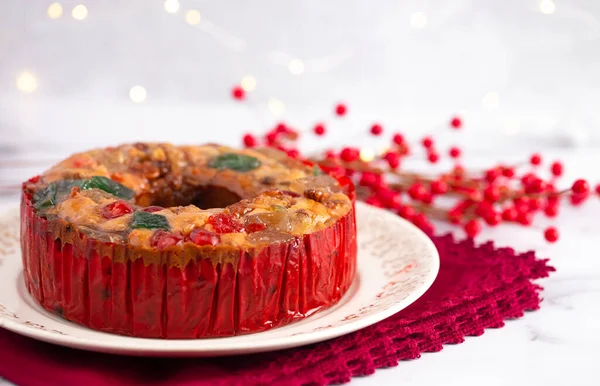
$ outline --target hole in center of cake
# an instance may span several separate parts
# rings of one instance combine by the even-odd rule
[[[235,193],[224,187],[212,185],[208,185],[203,187],[199,187],[195,192],[195,195],[190,204],[194,205],[201,209],[220,208],[224,208],[241,200],[241,197]]]

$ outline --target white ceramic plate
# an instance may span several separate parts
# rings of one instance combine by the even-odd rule
[[[414,226],[401,218],[383,210],[358,203],[358,264],[357,277],[348,292],[335,307],[290,325],[255,334],[225,338],[192,340],[163,340],[134,338],[99,332],[71,323],[45,311],[29,295],[23,283],[19,236],[19,214],[16,208],[0,217],[0,327],[39,340],[65,346],[93,351],[144,356],[217,356],[242,354],[277,350],[309,344],[341,336],[373,324],[405,308],[419,298],[433,283],[439,268],[439,256],[431,240]]]

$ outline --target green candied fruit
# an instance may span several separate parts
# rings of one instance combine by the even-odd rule
[[[135,229],[141,228],[150,229],[162,229],[169,230],[170,228],[167,218],[163,215],[150,213],[146,212],[136,211],[133,216],[131,227]]]
[[[123,185],[106,177],[100,176],[94,176],[89,179],[84,181],[80,188],[85,189],[94,189],[94,188],[102,190],[115,196],[122,199],[131,200],[135,195],[134,191]]]
[[[75,185],[81,187],[85,180],[60,180],[51,183],[43,189],[41,189],[35,192],[33,197],[34,207],[37,210],[44,209],[56,205],[60,201],[68,194]]]
[[[314,165],[312,171],[312,175],[315,176],[319,176],[323,174],[323,172],[321,168],[317,165]]]
[[[261,162],[257,158],[241,154],[231,153],[225,153],[218,156],[209,162],[208,166],[212,168],[219,169],[228,169],[236,171],[245,172],[255,169],[261,166]]]

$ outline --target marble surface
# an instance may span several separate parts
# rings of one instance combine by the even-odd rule
[[[378,370],[373,376],[352,379],[351,384],[362,385],[481,385],[586,385],[597,385],[597,361],[600,344],[600,262],[598,256],[598,215],[600,211],[600,200],[593,198],[581,208],[564,207],[560,216],[554,223],[561,232],[560,242],[550,245],[543,240],[542,229],[551,222],[541,218],[530,228],[504,226],[494,229],[488,228],[478,237],[478,241],[493,240],[500,246],[509,245],[520,251],[535,250],[540,257],[548,257],[557,271],[550,278],[539,281],[544,287],[542,308],[538,311],[529,313],[523,318],[508,322],[502,329],[488,330],[483,336],[469,338],[462,344],[445,347],[441,352],[424,354],[420,359],[401,363],[395,368]],[[600,181],[600,152],[592,150],[549,150],[543,153],[547,159],[560,159],[564,161],[568,179],[583,176],[593,181]],[[466,157],[469,165],[488,165],[497,157],[492,153],[485,156]],[[5,193],[0,200],[2,206],[17,204],[17,196]],[[518,159],[520,154],[507,155],[508,151],[498,148],[496,154],[504,154],[502,159]],[[22,179],[31,174],[29,170],[9,173],[11,177]],[[536,144],[522,144],[533,151]],[[440,231],[451,230],[448,226],[441,226]],[[10,385],[6,381],[1,386]]]
[[[413,142],[430,133],[439,141],[440,151],[459,143],[466,153],[465,165],[487,167],[501,160],[508,163],[524,161],[534,151],[542,152],[547,160],[563,159],[568,179],[581,177],[600,182],[600,98],[599,77],[600,3],[596,0],[416,1],[380,0],[377,7],[364,0],[303,1],[294,3],[269,0],[247,2],[179,0],[180,10],[172,14],[165,12],[163,0],[99,1],[61,0],[63,15],[53,20],[47,16],[48,0],[2,2],[0,10],[0,205],[16,204],[15,186],[73,151],[128,141],[166,140],[177,143],[220,142],[237,146],[242,132],[262,132],[282,119],[302,130],[309,130],[316,121],[325,121],[331,134],[318,141],[313,135],[302,141],[303,150],[358,143],[376,152],[385,144],[366,135],[367,128],[375,121],[383,123],[387,135],[399,129]],[[478,237],[522,250],[536,250],[540,257],[549,257],[558,271],[544,281],[542,309],[466,342],[351,382],[357,385],[596,385],[600,340],[600,261],[598,251],[600,200],[595,198],[580,208],[566,208],[555,222],[561,233],[561,242],[549,246],[541,235],[548,221],[541,219],[530,228],[504,226],[486,230]],[[258,82],[244,104],[230,100],[230,88],[249,75]],[[144,103],[133,103],[128,93],[134,85],[142,85],[148,93]],[[464,117],[465,129],[457,133],[446,128],[452,114]],[[349,115],[337,120],[332,113],[334,103],[348,101]],[[84,20],[74,20],[70,11],[82,1],[89,12]],[[189,25],[185,15],[195,9],[202,15],[199,25]],[[406,168],[426,169],[422,161],[406,161]],[[305,70],[298,73],[298,59]]]

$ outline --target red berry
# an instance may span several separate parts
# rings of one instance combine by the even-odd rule
[[[546,216],[552,218],[557,216],[558,214],[558,206],[556,205],[548,205],[544,208],[544,212]]]
[[[517,221],[521,224],[527,226],[527,225],[531,225],[533,221],[533,216],[531,212],[519,212],[517,216]]]
[[[589,196],[589,193],[584,193],[582,194],[574,194],[570,195],[570,201],[573,206],[578,206],[582,204]]]
[[[388,188],[381,188],[377,190],[375,197],[383,204],[387,207],[393,209],[398,208],[401,204],[401,195],[396,191],[392,190]]]
[[[416,212],[414,208],[410,206],[401,205],[398,209],[397,212],[400,216],[410,221],[411,221],[414,216],[415,216]]]
[[[153,235],[151,241],[151,245],[157,249],[162,250],[171,246],[178,244],[183,238],[181,235],[172,233],[168,231],[162,230],[157,230]]]
[[[332,150],[328,150],[323,154],[325,154],[325,158],[330,159],[336,159],[337,157],[336,152]]]
[[[239,100],[243,100],[245,96],[245,93],[242,87],[237,86],[232,89],[232,94],[233,98]]]
[[[529,210],[531,211],[535,211],[539,210],[542,206],[542,203],[540,199],[534,197],[530,199],[529,204]]]
[[[379,124],[373,124],[370,129],[371,134],[377,136],[381,135],[383,131],[383,127]]]
[[[554,227],[548,227],[544,232],[544,236],[547,241],[551,243],[553,243],[557,241],[559,237],[559,235],[558,230]]]
[[[500,178],[501,170],[498,168],[492,168],[494,169],[490,169],[485,172],[485,179],[488,183],[492,183],[498,179],[499,176]]]
[[[505,177],[510,178],[514,177],[515,173],[513,168],[508,167],[504,167],[503,169],[502,167],[502,175]]]
[[[221,213],[210,216],[206,222],[211,225],[216,233],[220,234],[225,233],[235,233],[244,231],[244,227],[236,220],[230,215],[224,213]]]
[[[419,183],[415,183],[409,187],[408,192],[408,193],[411,198],[411,199],[419,201],[422,200],[423,196],[427,194],[427,190],[423,184]]]
[[[499,213],[494,211],[490,211],[485,217],[484,215],[484,219],[487,224],[491,226],[495,226],[499,224],[502,220],[502,215]]]
[[[459,158],[461,154],[461,150],[457,147],[451,147],[449,151],[449,154],[451,158]]]
[[[151,213],[153,213],[164,209],[163,207],[157,206],[149,206],[139,210],[141,211]]]
[[[600,184],[597,184],[595,188],[595,190],[596,194],[600,195]]]
[[[290,128],[289,130],[285,123],[281,122],[277,124],[274,130],[277,133],[285,133],[290,132]]]
[[[390,168],[395,169],[400,165],[400,158],[398,154],[394,152],[388,152],[384,155],[384,159],[389,163]]]
[[[403,135],[399,133],[397,133],[393,135],[393,142],[398,145],[403,145],[405,140]]]
[[[372,196],[370,197],[369,197],[364,201],[369,205],[374,206],[380,208],[384,207],[383,206],[383,205],[376,197]]]
[[[518,215],[518,214],[517,210],[513,207],[510,207],[503,210],[502,215],[503,220],[508,221],[514,221],[517,219]]]
[[[243,138],[243,142],[245,146],[251,148],[251,147],[255,147],[257,145],[257,141],[255,137],[254,136],[250,134],[246,134]]]
[[[370,186],[370,187],[378,185],[378,183],[380,180],[380,176],[375,173],[369,172],[363,172],[361,176],[361,178],[359,182],[359,185],[364,186]]]
[[[573,184],[571,190],[572,188],[573,193],[577,195],[581,195],[589,193],[590,189],[590,187],[587,181],[582,179],[577,179]]]
[[[451,127],[452,127],[455,129],[460,129],[462,126],[462,121],[458,116],[457,118],[456,116],[452,118],[450,122]]]
[[[447,193],[449,188],[447,183],[443,180],[440,179],[432,182],[430,188],[432,193],[435,194],[443,194]]]
[[[346,162],[350,162],[354,161],[358,159],[360,154],[359,150],[355,148],[345,147],[347,148],[343,148],[340,154],[340,158],[344,161]]]
[[[530,163],[535,166],[537,166],[541,164],[542,160],[541,156],[537,153],[534,153],[530,158]]]
[[[104,218],[109,219],[120,217],[126,214],[133,213],[134,209],[130,203],[120,200],[110,203],[103,207],[101,212]]]
[[[433,139],[430,137],[427,137],[423,138],[421,143],[425,148],[429,149],[433,147]]]
[[[439,160],[439,154],[435,152],[430,152],[428,155],[428,160],[429,162],[434,164],[438,162]]]
[[[345,104],[340,103],[336,105],[335,110],[336,114],[339,116],[344,116],[346,113],[347,112],[347,108]]]
[[[476,219],[472,219],[465,224],[464,229],[467,235],[472,238],[476,237],[481,231],[482,227],[480,221]]]
[[[557,161],[551,164],[551,172],[554,176],[558,177],[562,175],[563,173],[563,164]]]
[[[535,178],[525,186],[525,192],[528,193],[541,193],[545,191],[546,187],[546,186],[545,182],[538,178]]]
[[[201,246],[208,245],[213,245],[211,246],[217,245],[220,241],[220,237],[218,234],[205,230],[196,228],[190,233],[189,238],[194,244]]]
[[[500,191],[498,187],[494,185],[490,185],[484,189],[484,196],[486,200],[493,202],[495,202],[499,200],[500,196]]]
[[[460,224],[461,220],[462,220],[463,214],[461,211],[455,209],[451,209],[447,214],[448,217],[451,223],[456,224]]]
[[[289,157],[297,159],[299,156],[300,155],[298,150],[296,149],[291,149],[286,152]]]
[[[326,132],[326,129],[324,125],[322,124],[317,124],[313,129],[314,133],[319,136],[323,136]]]

